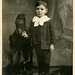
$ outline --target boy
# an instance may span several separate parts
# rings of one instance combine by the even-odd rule
[[[53,43],[54,39],[53,38],[54,35],[51,23],[51,19],[47,16],[46,15],[47,11],[48,13],[47,3],[43,1],[38,1],[35,6],[36,10],[36,16],[34,16],[30,24],[28,37],[31,37],[32,39],[32,45],[35,49],[37,57],[38,65],[38,75],[44,75],[42,74],[47,75],[49,75],[49,66],[51,54],[51,51],[54,50],[54,44],[53,46],[54,41]]]

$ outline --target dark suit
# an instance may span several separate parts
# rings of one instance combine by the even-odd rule
[[[38,44],[40,43],[41,45],[41,49],[49,49],[50,44],[53,44],[54,43],[54,39],[53,26],[51,24],[51,20],[50,20],[46,22],[45,22],[43,26],[40,26],[40,25],[36,27],[34,27],[34,23],[32,21],[30,24],[29,31],[30,35],[28,36],[31,36],[32,40],[32,43],[33,45]]]
[[[32,44],[35,49],[37,57],[38,65],[39,69],[39,73],[42,73],[44,70],[45,74],[46,72],[47,74],[48,75],[49,71],[49,66],[51,54],[51,51],[49,50],[50,44],[53,44],[54,43],[54,39],[53,26],[51,24],[51,20],[44,22],[44,25],[43,26],[39,25],[36,27],[34,27],[34,23],[32,22],[30,23],[29,32],[29,37],[33,38],[32,39]]]

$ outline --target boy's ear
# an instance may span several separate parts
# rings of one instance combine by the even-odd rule
[[[48,11],[48,9],[46,9],[46,14]]]

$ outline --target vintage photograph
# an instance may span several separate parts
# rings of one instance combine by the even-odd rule
[[[73,75],[73,0],[2,0],[2,75]]]

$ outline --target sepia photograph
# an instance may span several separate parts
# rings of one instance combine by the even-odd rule
[[[73,0],[2,0],[2,75],[73,75]]]

